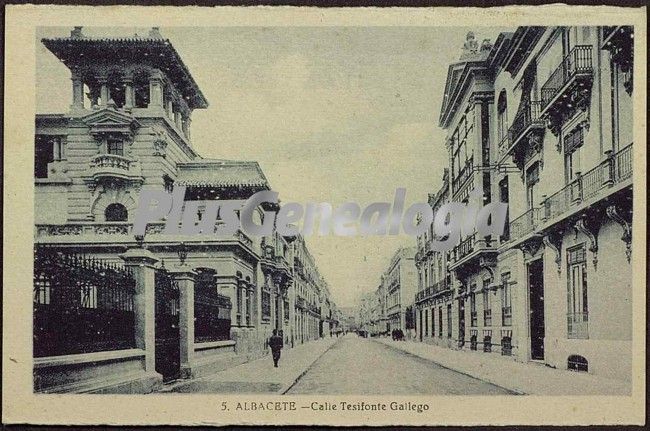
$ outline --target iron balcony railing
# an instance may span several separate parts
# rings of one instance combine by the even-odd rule
[[[563,58],[560,64],[543,85],[541,91],[541,109],[545,110],[551,102],[576,75],[585,74],[591,74],[593,70],[592,63],[592,47],[588,45],[577,45]]]
[[[446,280],[441,280],[431,286],[427,287],[427,288],[420,291],[416,294],[416,302],[418,302],[431,297],[438,293],[447,289],[447,284]]]
[[[577,339],[584,339],[588,338],[588,312],[578,312],[574,313],[567,313],[567,332],[568,338]]]
[[[610,152],[601,163],[583,175],[578,174],[574,180],[543,201],[542,206],[531,208],[510,223],[510,241],[518,239],[533,231],[542,224],[562,216],[574,206],[598,196],[603,190],[632,178],[632,143],[615,154]]]
[[[498,146],[499,157],[504,157],[509,151],[511,147],[512,141],[511,134],[510,130],[506,130],[503,137],[500,140]]]
[[[545,123],[540,117],[541,106],[542,102],[540,101],[523,101],[524,105],[520,109],[513,122],[509,130],[513,146],[517,144],[521,137],[525,135],[529,128],[534,126],[545,127]]]
[[[461,240],[459,244],[452,249],[451,258],[452,261],[457,262],[475,251],[485,249],[492,249],[492,240],[487,238],[479,238],[476,233],[474,233]]]

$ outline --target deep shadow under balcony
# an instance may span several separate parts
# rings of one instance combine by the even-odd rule
[[[531,147],[542,144],[541,139],[545,130],[546,126],[544,119],[540,116],[542,101],[522,101],[522,105],[506,134],[501,141],[499,145],[499,157],[502,162],[507,156],[512,155],[515,162],[520,169],[523,169],[525,155],[527,150]]]
[[[480,237],[475,233],[461,240],[461,242],[451,251],[449,268],[459,274],[467,270],[471,271],[475,269],[496,266],[497,248],[496,250],[497,241],[486,237]]]

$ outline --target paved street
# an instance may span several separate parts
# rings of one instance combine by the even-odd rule
[[[332,394],[377,395],[381,394],[404,395],[427,394],[456,395],[502,395],[511,393],[505,389],[448,369],[426,360],[392,348],[369,339],[360,338],[355,335],[348,335],[342,339],[320,357],[286,394]]]

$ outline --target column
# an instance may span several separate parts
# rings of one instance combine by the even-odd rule
[[[123,80],[125,85],[125,102],[124,109],[132,109],[134,106],[134,99],[133,78],[130,76],[125,76]]]
[[[166,112],[167,116],[170,120],[173,119],[173,114],[174,116],[173,109],[173,103],[170,99],[169,101],[168,99],[166,107]]]
[[[163,79],[162,74],[158,71],[154,71],[151,75],[149,80],[150,86],[150,102],[148,108],[154,107],[155,108],[163,108]]]
[[[231,326],[237,326],[233,319],[235,315],[237,306],[236,291],[238,284],[238,280],[236,276],[232,275],[221,275],[217,274],[217,284],[219,293],[226,296],[230,299],[232,305],[230,317],[231,322]]]
[[[247,313],[246,322],[245,322],[247,326],[254,326],[253,316],[254,308],[253,306],[254,300],[255,285],[252,283],[247,283],[246,290],[247,295],[246,296],[246,309]]]
[[[145,371],[155,373],[155,272],[154,265],[158,262],[158,258],[154,256],[151,252],[145,249],[134,248],[119,256],[124,260],[126,267],[132,270],[136,284],[135,289],[134,301],[135,327],[135,337],[136,347],[145,351]]]
[[[83,82],[81,77],[77,72],[73,72],[71,80],[73,85],[73,99],[71,109],[75,110],[84,109],[83,102]]]
[[[176,128],[179,130],[181,129],[181,115],[179,111],[177,110],[173,112],[173,117]]]
[[[247,284],[245,280],[241,279],[238,281],[238,285],[239,293],[241,297],[241,307],[237,310],[241,317],[241,321],[237,323],[241,326],[247,326],[246,318],[247,312]]]
[[[194,331],[194,301],[195,273],[186,263],[175,267],[169,271],[178,284],[179,294],[179,325],[180,359],[180,377],[186,379],[193,378],[194,342],[195,338]]]
[[[107,106],[109,98],[109,91],[106,78],[101,77],[103,78],[98,78],[98,81],[100,85],[100,105],[104,107]]]

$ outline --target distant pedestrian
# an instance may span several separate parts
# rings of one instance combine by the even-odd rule
[[[274,363],[274,367],[278,367],[278,362],[280,358],[281,350],[283,347],[283,341],[282,337],[278,335],[278,330],[274,329],[273,334],[269,339],[268,344],[271,349],[273,361]]]

